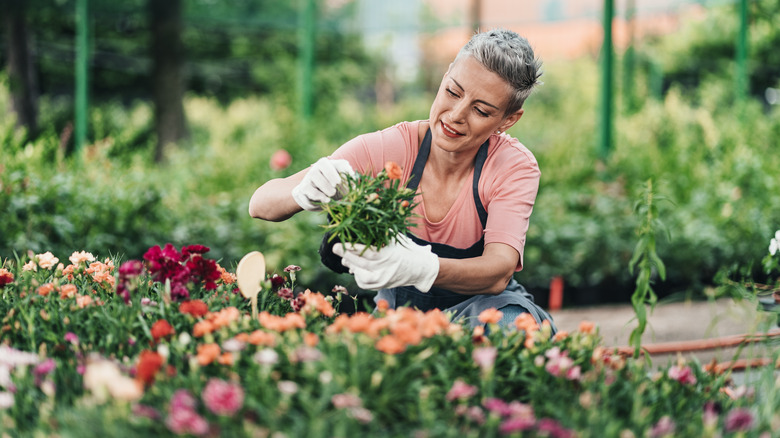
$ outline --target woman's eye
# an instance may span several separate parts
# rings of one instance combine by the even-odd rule
[[[488,117],[490,115],[484,111],[483,111],[479,108],[475,107],[475,109],[478,113],[480,115],[484,117]]]
[[[446,92],[450,95],[454,97],[458,97],[458,95],[450,89],[446,89]]]

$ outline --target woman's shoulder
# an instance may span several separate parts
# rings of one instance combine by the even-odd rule
[[[537,161],[533,153],[523,144],[517,139],[505,133],[492,135],[488,156],[488,160],[493,162],[494,164],[512,167],[517,166],[529,166],[538,167]]]

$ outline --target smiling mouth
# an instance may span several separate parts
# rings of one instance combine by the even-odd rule
[[[441,124],[443,132],[446,136],[454,138],[465,135],[453,129],[446,124],[442,121]]]

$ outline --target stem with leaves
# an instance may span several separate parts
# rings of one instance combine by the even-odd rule
[[[666,273],[665,266],[656,251],[656,237],[658,228],[663,227],[658,218],[657,200],[662,199],[654,193],[652,179],[647,181],[643,196],[635,205],[634,211],[641,221],[637,231],[638,241],[629,264],[629,272],[633,275],[636,268],[637,272],[636,287],[631,298],[632,305],[636,314],[638,325],[629,335],[629,345],[634,346],[634,358],[639,356],[641,345],[641,337],[647,326],[647,304],[653,310],[657,300],[657,296],[652,288],[653,274],[655,270],[661,279],[665,281]]]

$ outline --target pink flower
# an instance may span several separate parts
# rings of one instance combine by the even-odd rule
[[[569,369],[566,373],[566,379],[576,381],[580,380],[581,376],[581,369],[579,365],[578,365]]]
[[[673,436],[676,428],[674,421],[668,416],[662,416],[659,420],[652,428],[650,432],[650,438],[659,438],[664,437]]]
[[[449,401],[459,400],[463,400],[467,399],[471,397],[477,393],[477,389],[475,386],[469,385],[461,380],[460,379],[456,379],[451,389],[447,392],[446,399]]]
[[[190,409],[179,409],[170,412],[166,420],[166,425],[168,429],[177,434],[191,434],[197,436],[205,435],[209,429],[208,422],[194,411]]]
[[[64,336],[64,341],[67,342],[74,344],[78,344],[79,340],[79,338],[75,333],[71,332],[67,332]]]
[[[482,403],[485,408],[489,411],[497,414],[501,416],[508,416],[509,412],[508,405],[502,400],[498,398],[486,398]]]
[[[669,378],[677,381],[683,384],[696,384],[697,380],[693,373],[692,369],[688,366],[682,366],[676,365],[669,368],[668,373]]]
[[[202,398],[207,408],[215,414],[225,416],[232,416],[243,406],[244,398],[244,391],[240,386],[234,383],[212,377],[207,383],[202,393]]]
[[[516,432],[521,431],[530,430],[535,425],[535,420],[519,417],[515,418],[510,418],[502,422],[499,427],[499,431],[503,434],[512,434]]]
[[[741,408],[735,408],[726,415],[725,422],[725,428],[726,432],[730,432],[747,431],[753,428],[754,424],[754,419],[753,415],[749,410]]]
[[[484,373],[492,369],[494,363],[497,355],[497,347],[490,347],[481,347],[474,349],[472,353],[472,357],[476,364],[481,368]]]
[[[59,259],[53,255],[50,251],[41,254],[36,255],[38,266],[45,269],[49,269],[57,265]]]
[[[302,268],[296,265],[289,265],[283,270],[286,272],[294,272],[302,270],[300,269]]]
[[[73,265],[77,265],[82,262],[91,262],[95,261],[95,257],[91,253],[83,251],[78,252],[73,252],[69,259]]]
[[[537,427],[537,431],[540,432],[539,436],[548,436],[552,438],[569,438],[574,436],[574,432],[561,426],[556,420],[546,418],[538,421]]]
[[[287,151],[283,149],[279,149],[274,152],[270,160],[269,164],[272,170],[276,171],[280,171],[285,169],[292,163],[292,159],[291,155]]]
[[[341,394],[336,394],[331,397],[331,402],[335,408],[340,409],[347,408],[362,407],[362,399],[354,394],[346,393],[339,393]]]
[[[196,405],[196,400],[190,393],[190,392],[184,389],[179,389],[172,395],[169,410],[176,411],[184,409],[193,410]]]

